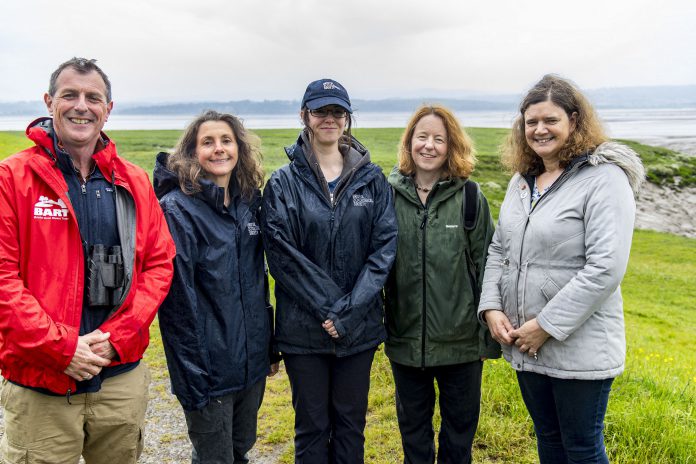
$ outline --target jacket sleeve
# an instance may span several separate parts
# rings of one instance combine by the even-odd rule
[[[298,239],[293,232],[291,222],[290,214],[284,197],[282,185],[274,174],[269,181],[264,190],[261,220],[264,244],[268,265],[276,284],[281,286],[295,301],[299,303],[299,308],[310,312],[319,323],[324,322],[333,303],[343,296],[343,292],[323,270],[304,255],[299,249]]]
[[[503,311],[502,300],[500,285],[503,269],[502,264],[503,256],[501,219],[504,213],[506,203],[513,187],[520,178],[517,174],[510,180],[505,198],[501,207],[497,224],[490,243],[486,260],[478,312],[478,317],[481,323],[486,324],[482,314],[487,310],[496,310]]]
[[[555,339],[563,341],[583,324],[619,286],[627,267],[631,245],[635,215],[635,201],[628,180],[622,170],[615,166],[606,165],[606,169],[599,172],[594,183],[589,188],[585,204],[584,224],[585,228],[585,265],[546,305],[537,317],[538,324]]]
[[[482,288],[488,251],[494,232],[494,226],[487,200],[483,193],[479,192],[479,207],[475,228],[469,232],[469,248],[471,255],[471,260],[474,265],[475,281],[479,287],[475,290],[480,296]],[[479,356],[489,358],[499,358],[501,353],[500,345],[492,339],[490,332],[487,326],[482,324],[479,328]],[[475,300],[480,301],[480,297]]]
[[[163,206],[165,217],[176,246],[177,252],[174,262],[174,275],[169,293],[160,307],[158,314],[159,324],[173,390],[185,410],[195,410],[203,406],[208,397],[209,373],[206,365],[204,341],[199,329],[199,306],[195,286],[195,271],[198,260],[197,240],[189,219],[174,205],[168,207],[165,202]]]
[[[26,287],[20,273],[20,260],[22,244],[19,237],[20,229],[12,175],[7,165],[0,165],[0,346],[4,356],[10,353],[15,357],[20,358],[26,362],[61,372],[68,366],[74,355],[78,338],[78,328],[65,325],[55,321],[47,314],[33,295]]]
[[[145,224],[138,225],[138,233],[142,235],[144,245],[139,255],[136,252],[136,279],[131,285],[132,299],[121,307],[115,314],[102,324],[100,330],[111,333],[109,340],[118,354],[118,361],[125,363],[138,361],[142,356],[149,343],[149,327],[155,316],[158,308],[166,296],[170,286],[173,272],[173,259],[176,253],[175,247],[162,212],[151,185],[148,180],[146,185],[142,184],[138,187],[148,189],[147,194],[141,194],[145,198],[142,204],[136,204],[136,208],[145,209],[148,213],[144,215]]]
[[[350,293],[343,296],[333,304],[328,316],[333,322],[340,337],[349,345],[352,341],[352,337],[358,324],[363,320],[374,304],[374,300],[381,293],[393,264],[396,256],[397,236],[397,224],[392,189],[384,176],[380,175],[376,183],[374,203],[376,210],[372,222],[372,236],[370,245],[371,251]]]

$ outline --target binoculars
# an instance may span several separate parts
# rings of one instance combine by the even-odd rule
[[[113,246],[109,248],[107,253],[104,245],[96,244],[91,247],[88,265],[88,288],[87,290],[88,302],[90,306],[115,306],[120,303],[123,291],[124,279],[124,273],[123,256],[120,246]]]

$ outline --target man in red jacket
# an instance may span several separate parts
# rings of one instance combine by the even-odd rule
[[[109,79],[93,60],[74,58],[60,65],[51,77],[48,93],[43,96],[51,118],[39,118],[28,126],[27,135],[36,145],[0,162],[0,369],[4,378],[1,392],[6,431],[0,443],[0,456],[7,462],[78,463],[81,454],[87,463],[135,463],[142,449],[149,373],[141,359],[149,341],[149,326],[168,290],[173,270],[174,245],[146,172],[118,156],[114,143],[101,131],[113,106]]]

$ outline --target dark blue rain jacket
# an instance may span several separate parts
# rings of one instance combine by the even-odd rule
[[[177,249],[174,276],[169,294],[159,309],[159,323],[173,391],[185,410],[201,409],[213,398],[244,389],[262,380],[269,372],[269,353],[273,310],[267,302],[267,283],[258,215],[261,200],[259,193],[248,203],[232,190],[233,199],[229,207],[224,206],[224,190],[205,180],[201,182],[203,191],[189,196],[180,190],[177,176],[166,169],[167,153],[159,153],[154,172],[154,186]]]
[[[276,309],[275,348],[282,352],[295,354],[328,353],[343,356],[354,354],[377,346],[387,338],[383,322],[383,305],[382,288],[395,258],[397,227],[392,198],[392,190],[379,167],[370,162],[369,153],[357,140],[353,140],[351,158],[360,160],[342,178],[331,197],[316,175],[319,166],[310,166],[303,150],[304,139],[300,137],[295,145],[285,149],[291,163],[274,172],[265,188],[262,211],[262,228],[268,264],[275,281]],[[320,325],[328,318],[333,321],[339,335],[337,340],[332,339]]]

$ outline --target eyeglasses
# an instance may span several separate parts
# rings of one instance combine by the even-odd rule
[[[309,111],[312,116],[319,118],[325,118],[330,115],[337,119],[341,119],[347,117],[347,111],[341,108],[329,108],[323,107],[325,108],[321,108],[313,110],[310,109]]]

